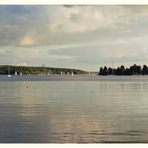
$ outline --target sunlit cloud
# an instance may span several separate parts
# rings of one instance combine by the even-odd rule
[[[21,40],[19,45],[22,46],[31,46],[35,44],[35,41],[30,37],[25,37]]]

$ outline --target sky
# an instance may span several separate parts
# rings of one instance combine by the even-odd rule
[[[135,63],[141,65],[148,64],[148,6],[144,5],[96,5],[0,5],[0,65],[9,64],[13,65],[34,66],[41,66],[43,65],[53,67],[58,67],[75,68],[90,71],[97,71],[102,66],[106,65],[111,67],[113,62],[113,66],[116,67],[122,65],[129,66]]]

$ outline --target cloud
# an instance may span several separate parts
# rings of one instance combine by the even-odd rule
[[[0,54],[1,56],[0,63],[26,63],[32,65],[39,65],[46,64],[50,66],[63,67],[87,68],[90,69],[98,66],[102,64],[108,64],[114,59],[117,63],[140,62],[144,61],[148,64],[148,51],[147,49],[148,45],[147,41],[148,35],[148,28],[147,30],[148,22],[147,18],[148,16],[148,6],[115,6],[111,5],[103,6],[104,5],[94,6],[89,5],[85,6],[67,5],[36,6],[26,5],[19,6],[0,6]]]
[[[28,5],[17,6],[0,6],[0,46],[10,46],[8,45],[16,46],[22,46],[20,43],[20,39],[23,40],[29,33],[29,36],[34,43],[30,46],[52,45],[59,44],[67,44],[81,42],[87,42],[98,39],[100,40],[103,38],[108,38],[108,35],[111,39],[113,34],[118,31],[118,36],[120,36],[120,32],[125,32],[126,36],[134,34],[135,35],[140,33],[144,35],[147,28],[146,15],[148,15],[148,6],[88,6],[75,6],[77,5],[69,6],[65,6],[60,5],[54,6],[26,6]],[[142,22],[145,27],[139,27],[141,26],[140,22]]]
[[[111,62],[113,61],[115,62],[115,66],[119,66],[119,63],[124,64],[133,63],[131,64],[138,63],[136,64],[146,61],[144,62],[148,62],[148,43],[145,42],[142,38],[133,40],[128,38],[126,41],[115,40],[111,42],[99,42],[101,43],[96,42],[89,44],[81,44],[78,46],[69,46],[61,48],[60,46],[55,48],[55,49],[50,50],[50,55],[59,56],[73,56],[73,58],[74,60],[69,61],[69,63],[67,64],[66,62],[62,61],[65,65],[70,65],[73,63],[73,65],[79,65],[79,67],[83,67],[83,68],[87,65],[90,69],[96,68],[102,65],[106,65],[111,66]],[[60,59],[57,59],[57,64],[59,60]],[[140,41],[143,40],[143,43]],[[58,64],[56,65],[60,65],[62,64]]]
[[[51,31],[52,32],[62,32],[71,33],[78,32],[93,31],[97,29],[110,27],[108,28],[120,27],[125,24],[128,23],[128,19],[129,19],[125,12],[127,10],[123,7],[115,6],[76,6],[69,9],[68,9],[64,7],[59,7],[58,11],[57,11],[50,17],[50,21],[49,28]]]
[[[27,36],[28,37],[24,37],[20,42],[19,45],[22,46],[31,46],[35,44],[35,42],[32,38]]]
[[[32,38],[36,38],[35,37],[42,33],[43,35],[40,35],[41,39],[44,35],[44,34],[43,30],[45,30],[47,25],[46,24],[45,22],[46,20],[44,9],[43,10],[42,6],[35,6],[17,5],[18,6],[13,5],[7,6],[3,5],[5,6],[0,6],[0,45],[3,46],[7,46],[11,45],[14,46],[19,46],[20,43],[20,39],[24,38],[25,36],[29,34]],[[36,39],[32,39],[34,40]],[[36,40],[38,40],[37,38]],[[42,44],[41,42],[40,44]],[[36,45],[38,45],[37,43]]]
[[[16,66],[30,66],[25,62],[21,62],[23,63],[17,63]]]

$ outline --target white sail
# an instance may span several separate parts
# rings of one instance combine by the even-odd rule
[[[8,67],[8,77],[11,77],[10,72],[10,67]]]

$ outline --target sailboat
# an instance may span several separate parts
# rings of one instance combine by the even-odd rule
[[[15,71],[15,75],[17,75],[17,71]]]
[[[10,67],[8,67],[8,77],[11,77],[10,72]]]

